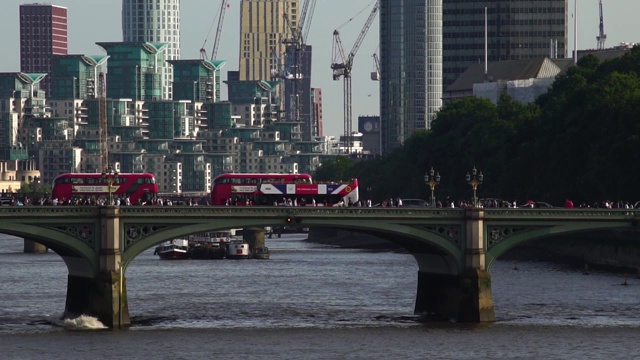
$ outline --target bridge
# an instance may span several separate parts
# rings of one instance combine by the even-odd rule
[[[128,265],[142,252],[164,241],[196,233],[223,229],[288,225],[292,221],[306,227],[329,227],[349,230],[378,236],[404,247],[416,260],[419,267],[415,313],[429,315],[437,319],[454,319],[464,322],[486,322],[495,320],[489,271],[492,264],[500,255],[521,244],[550,236],[611,229],[637,229],[640,222],[640,210],[584,209],[468,209],[446,208],[431,209],[409,208],[268,207],[152,206],[9,206],[0,208],[0,233],[36,240],[62,256],[68,268],[67,298],[64,313],[67,318],[82,314],[94,316],[110,328],[127,327],[130,323],[127,301],[125,273]]]

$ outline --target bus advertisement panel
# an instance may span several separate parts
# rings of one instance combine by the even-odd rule
[[[126,173],[112,174],[103,175],[99,173],[66,173],[58,176],[54,179],[52,189],[52,197],[57,199],[62,202],[77,198],[86,199],[106,199],[109,195],[109,181],[112,181],[111,186],[111,193],[114,198],[123,200],[128,197],[132,205],[153,204],[157,198],[158,189],[154,175],[149,173]]]
[[[287,174],[265,173],[226,173],[218,176],[214,179],[211,192],[211,205],[217,206],[230,205],[253,205],[256,201],[256,195],[259,191],[260,186],[264,183],[291,184],[312,184],[312,177],[308,174]]]
[[[358,204],[359,199],[358,182],[356,178],[347,183],[329,183],[307,184],[262,184],[256,198],[256,205],[297,206],[353,206]]]

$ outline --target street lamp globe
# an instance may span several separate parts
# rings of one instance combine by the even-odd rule
[[[473,206],[474,208],[478,207],[477,191],[478,185],[480,185],[483,181],[483,175],[481,171],[478,174],[478,171],[475,166],[474,166],[470,174],[468,171],[465,178],[468,184],[471,185],[473,192]]]
[[[431,168],[424,176],[425,183],[430,187],[431,193],[431,206],[435,208],[435,188],[440,182],[441,178],[438,171],[437,173],[432,166]]]

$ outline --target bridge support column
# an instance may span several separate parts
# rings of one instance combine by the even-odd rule
[[[483,270],[468,270],[459,275],[438,274],[419,272],[418,277],[418,286],[415,313],[425,315],[429,320],[442,321],[469,322],[488,322],[495,321],[495,317],[491,293],[491,282],[489,273]]]
[[[94,277],[69,276],[65,313],[65,317],[76,317],[80,315],[87,315],[96,317],[106,326],[112,329],[127,328],[130,324],[126,292],[126,286],[124,274],[124,265],[121,258],[123,242],[120,236],[120,208],[115,206],[105,206],[100,209],[101,225],[101,239],[99,259],[99,268]]]
[[[35,241],[25,238],[24,241],[23,252],[26,253],[45,253],[49,250],[46,246],[39,243]]]
[[[75,318],[81,315],[85,315],[98,318],[104,325],[112,329],[118,329],[130,326],[130,320],[126,295],[126,282],[124,276],[121,278],[119,272],[113,272],[101,273],[95,278],[87,278],[69,275],[68,280],[67,298],[64,318]]]
[[[252,251],[257,248],[265,246],[265,232],[264,228],[252,227],[248,228],[243,228],[243,240],[249,243],[250,247]]]
[[[418,314],[423,314],[436,320],[444,320],[466,322],[488,322],[495,321],[495,316],[491,292],[491,278],[485,267],[485,260],[486,254],[484,236],[484,213],[482,209],[474,208],[466,211],[466,251],[464,269],[460,274],[430,272],[426,270],[419,271],[417,295],[415,311]]]

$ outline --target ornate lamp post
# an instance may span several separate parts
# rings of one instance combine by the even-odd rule
[[[467,183],[471,185],[473,190],[473,206],[475,209],[478,205],[477,196],[476,197],[477,191],[477,187],[482,183],[483,179],[483,175],[481,171],[480,171],[478,175],[478,172],[475,166],[472,170],[470,175],[469,171],[466,175],[466,179]]]
[[[425,183],[430,187],[431,193],[431,206],[435,208],[435,198],[434,194],[435,188],[439,183],[441,178],[440,177],[439,173],[440,172],[436,173],[432,166],[431,169],[424,176]]]
[[[113,188],[112,184],[118,181],[119,177],[119,173],[118,172],[113,170],[113,169],[110,165],[102,174],[102,179],[106,181],[108,185],[109,205],[113,205],[114,204],[113,199]]]

